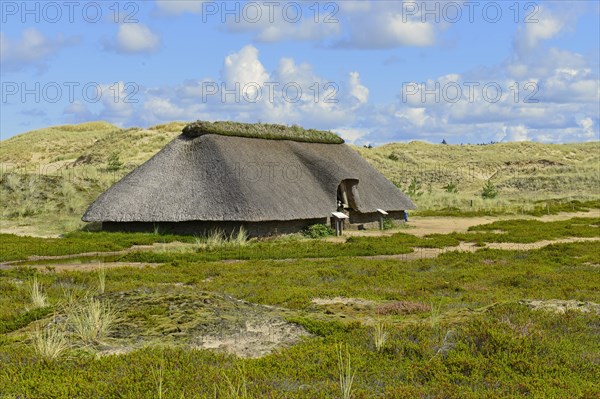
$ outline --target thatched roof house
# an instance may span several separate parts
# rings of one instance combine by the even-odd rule
[[[158,223],[160,231],[174,231],[188,233],[202,233],[214,228],[231,231],[243,225],[251,235],[263,235],[297,231],[311,224],[328,222],[332,214],[342,206],[350,217],[350,225],[362,225],[379,221],[378,209],[389,211],[389,217],[402,219],[404,210],[415,209],[414,204],[380,173],[371,166],[356,152],[344,144],[342,139],[331,133],[277,125],[255,125],[224,122],[197,122],[184,128],[183,133],[152,157],[106,191],[90,206],[83,217],[84,221],[103,223],[103,228],[111,230],[152,230]]]

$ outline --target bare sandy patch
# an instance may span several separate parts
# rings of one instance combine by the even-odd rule
[[[524,251],[542,248],[549,245],[556,244],[568,243],[581,242],[600,241],[600,237],[570,237],[568,238],[559,239],[553,240],[545,240],[539,241],[532,243],[488,243],[484,246],[487,248],[506,250],[522,250]]]
[[[350,305],[371,306],[375,304],[375,301],[359,298],[336,297],[332,298],[314,298],[310,301],[314,304],[322,306],[333,305],[337,304]]]
[[[0,234],[11,234],[19,236],[27,236],[43,238],[59,238],[61,234],[45,233],[41,232],[37,227],[33,226],[27,226],[9,227],[3,226],[0,230]]]
[[[534,310],[542,310],[551,311],[557,313],[564,313],[571,310],[577,310],[586,313],[593,312],[600,315],[600,305],[593,302],[585,302],[573,300],[563,300],[553,299],[551,300],[521,300],[519,303],[527,306]]]
[[[93,271],[101,269],[101,268],[110,269],[126,267],[141,268],[150,267],[154,268],[160,265],[156,263],[126,262],[114,262],[98,263],[94,262],[84,263],[75,262],[73,263],[60,263],[50,264],[29,265],[27,266],[38,270],[43,273],[45,273],[75,271]],[[18,266],[14,265],[0,264],[0,270],[13,268]]]
[[[246,321],[244,327],[232,334],[223,334],[215,335],[209,334],[203,335],[195,339],[198,342],[191,347],[198,349],[209,349],[227,352],[241,357],[250,358],[258,358],[269,354],[281,347],[287,347],[296,344],[301,338],[310,334],[300,326],[277,319]]]
[[[579,217],[600,217],[600,210],[595,209],[587,212],[559,213],[555,215],[545,215],[540,217],[536,217],[527,215],[511,215],[495,216],[473,217],[424,217],[414,216],[409,219],[409,224],[412,228],[400,230],[403,232],[419,236],[424,236],[430,234],[446,234],[454,232],[462,233],[467,232],[470,227],[490,223],[501,220],[527,219],[534,220],[540,220],[545,222],[566,220]]]

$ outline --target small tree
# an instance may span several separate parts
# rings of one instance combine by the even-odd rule
[[[420,181],[415,177],[413,177],[406,191],[407,195],[412,198],[419,197],[424,194],[422,190],[421,192],[422,185]]]
[[[458,193],[458,189],[457,184],[453,182],[449,182],[446,186],[443,187],[446,192],[449,193]]]
[[[498,190],[496,186],[490,181],[492,180],[488,180],[484,186],[481,194],[482,198],[487,199],[491,199],[495,198],[498,194]]]
[[[120,160],[120,156],[117,152],[113,152],[109,157],[107,161],[107,171],[114,172],[118,171],[122,168],[123,164]]]
[[[443,142],[442,140],[441,144],[446,145],[447,145],[447,143],[445,139],[443,139]]]

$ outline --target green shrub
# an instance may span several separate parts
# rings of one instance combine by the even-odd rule
[[[123,163],[121,162],[119,154],[116,152],[112,152],[107,161],[107,165],[106,170],[110,172],[116,172],[120,170],[123,166]]]
[[[481,197],[485,199],[492,199],[496,198],[498,194],[498,190],[496,186],[490,181],[492,180],[488,180],[484,186],[482,190]]]
[[[324,224],[315,224],[308,227],[304,230],[304,236],[311,238],[322,238],[333,235],[335,233],[332,228]]]
[[[449,193],[458,193],[458,189],[457,184],[453,182],[449,182],[446,186],[443,187],[446,192]]]
[[[406,194],[411,198],[417,198],[423,195],[423,191],[421,191],[422,187],[422,183],[415,177],[413,177],[406,191]]]
[[[386,230],[391,229],[395,227],[395,223],[393,219],[389,218],[384,218],[383,221],[383,229]]]

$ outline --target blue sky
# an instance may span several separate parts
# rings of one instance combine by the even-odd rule
[[[254,2],[174,1],[25,2],[3,0],[1,4],[1,66],[2,94],[0,131],[2,139],[45,126],[104,119],[120,126],[149,126],[175,120],[228,120],[293,124],[336,131],[348,141],[358,144],[416,140],[456,143],[529,140],[547,142],[598,141],[600,117],[600,10],[598,1],[471,1],[258,1]]]

